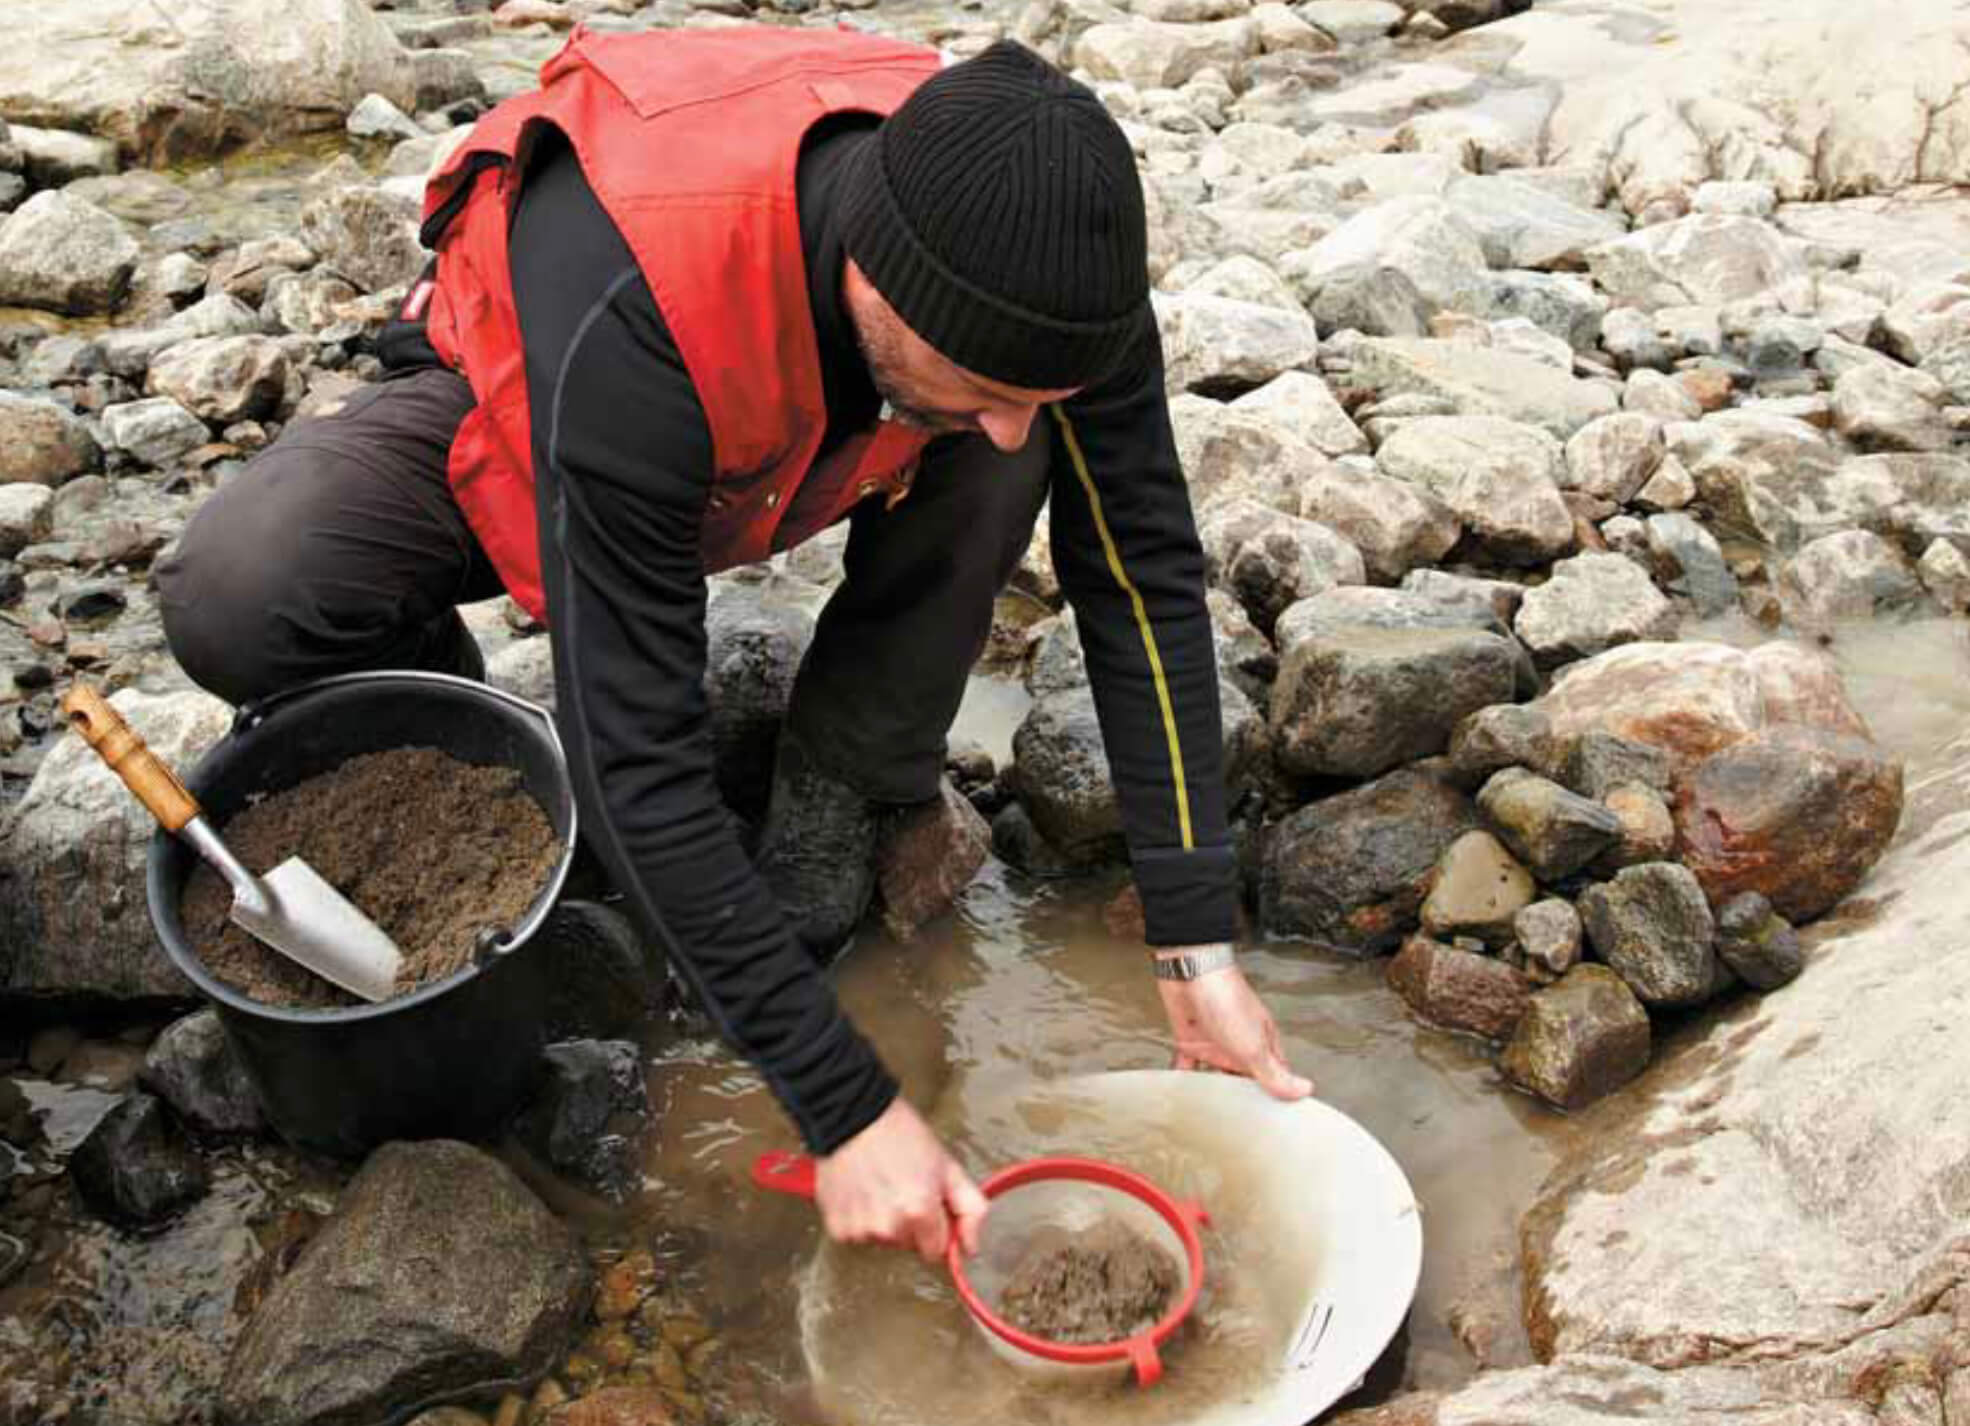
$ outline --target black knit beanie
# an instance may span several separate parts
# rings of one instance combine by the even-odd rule
[[[1145,217],[1141,188],[1129,142],[1093,93],[1018,44],[1003,41],[929,79],[862,145],[842,183],[844,234],[848,254],[909,327],[949,360],[970,371],[1011,385],[1045,389],[1090,386],[1106,373],[1140,334],[1148,317]]]

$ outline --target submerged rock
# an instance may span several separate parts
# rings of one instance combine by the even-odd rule
[[[577,1040],[548,1045],[542,1053],[542,1079],[534,1096],[515,1121],[514,1131],[531,1152],[559,1172],[616,1203],[623,1202],[640,1186],[643,1138],[650,1114],[639,1047],[628,1041]]]
[[[143,1227],[162,1221],[205,1193],[211,1180],[203,1162],[184,1139],[162,1102],[148,1094],[132,1093],[107,1114],[70,1157],[68,1168],[80,1196],[94,1214],[126,1227]]]

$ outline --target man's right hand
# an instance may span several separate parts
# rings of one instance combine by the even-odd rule
[[[929,1262],[944,1256],[954,1226],[966,1253],[975,1253],[988,1204],[982,1193],[915,1110],[899,1095],[878,1119],[818,1163],[817,1200],[826,1231],[834,1240],[850,1243],[873,1243],[914,1248]]]

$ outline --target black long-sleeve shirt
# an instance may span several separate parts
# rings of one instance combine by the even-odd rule
[[[815,1153],[829,1153],[879,1116],[897,1090],[876,1054],[849,1022],[750,863],[716,786],[704,691],[706,596],[698,533],[715,471],[708,425],[686,368],[628,248],[586,184],[570,148],[551,137],[533,153],[511,231],[511,268],[526,350],[542,552],[562,722],[585,828],[644,925],[656,932],[724,1035],[757,1065]],[[1042,418],[1053,442],[1051,528],[1056,569],[1075,607],[1152,944],[1185,944],[1229,939],[1235,922],[1233,860],[1226,829],[1216,673],[1197,536],[1169,425],[1159,341],[1152,327],[1120,372]],[[823,450],[875,420],[881,406],[839,296],[844,251],[831,197],[844,160],[870,135],[865,121],[811,134],[799,161],[797,201],[829,422]]]

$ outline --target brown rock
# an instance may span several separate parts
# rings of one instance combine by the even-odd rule
[[[1902,766],[1870,742],[1806,728],[1778,728],[1716,754],[1701,765],[1682,787],[1674,809],[1682,860],[1694,873],[1715,905],[1748,890],[1762,893],[1781,916],[1797,925],[1820,916],[1853,890],[1885,851],[1899,823],[1903,802]]]
[[[553,1426],[670,1426],[674,1419],[660,1391],[654,1387],[625,1386],[605,1388],[555,1410],[545,1419]]]
[[[1444,945],[1421,935],[1410,937],[1390,963],[1387,974],[1390,985],[1419,1017],[1444,1027],[1500,1041],[1510,1036],[1529,1003],[1530,988],[1522,974],[1497,959]]]
[[[1668,859],[1675,846],[1676,830],[1672,814],[1662,796],[1650,788],[1637,783],[1614,788],[1602,799],[1605,806],[1616,815],[1621,824],[1620,840],[1596,864],[1595,869],[1604,874],[1611,874],[1625,867]]]
[[[1674,378],[1699,405],[1706,414],[1722,410],[1730,404],[1733,389],[1730,374],[1717,368],[1700,367],[1678,372]]]
[[[1435,882],[1420,911],[1424,930],[1434,935],[1472,934],[1497,947],[1511,940],[1514,915],[1535,898],[1536,888],[1530,874],[1491,833],[1479,830],[1466,833],[1448,846],[1438,864]]]
[[[1498,1064],[1508,1081],[1563,1109],[1578,1110],[1627,1083],[1645,1068],[1650,1054],[1650,1025],[1646,1011],[1619,976],[1603,965],[1578,965],[1557,984],[1534,994]]]
[[[906,810],[886,832],[878,854],[878,892],[882,902],[885,923],[892,934],[904,940],[948,909],[983,865],[990,851],[991,827],[947,779],[941,783],[939,797],[926,805]]]

